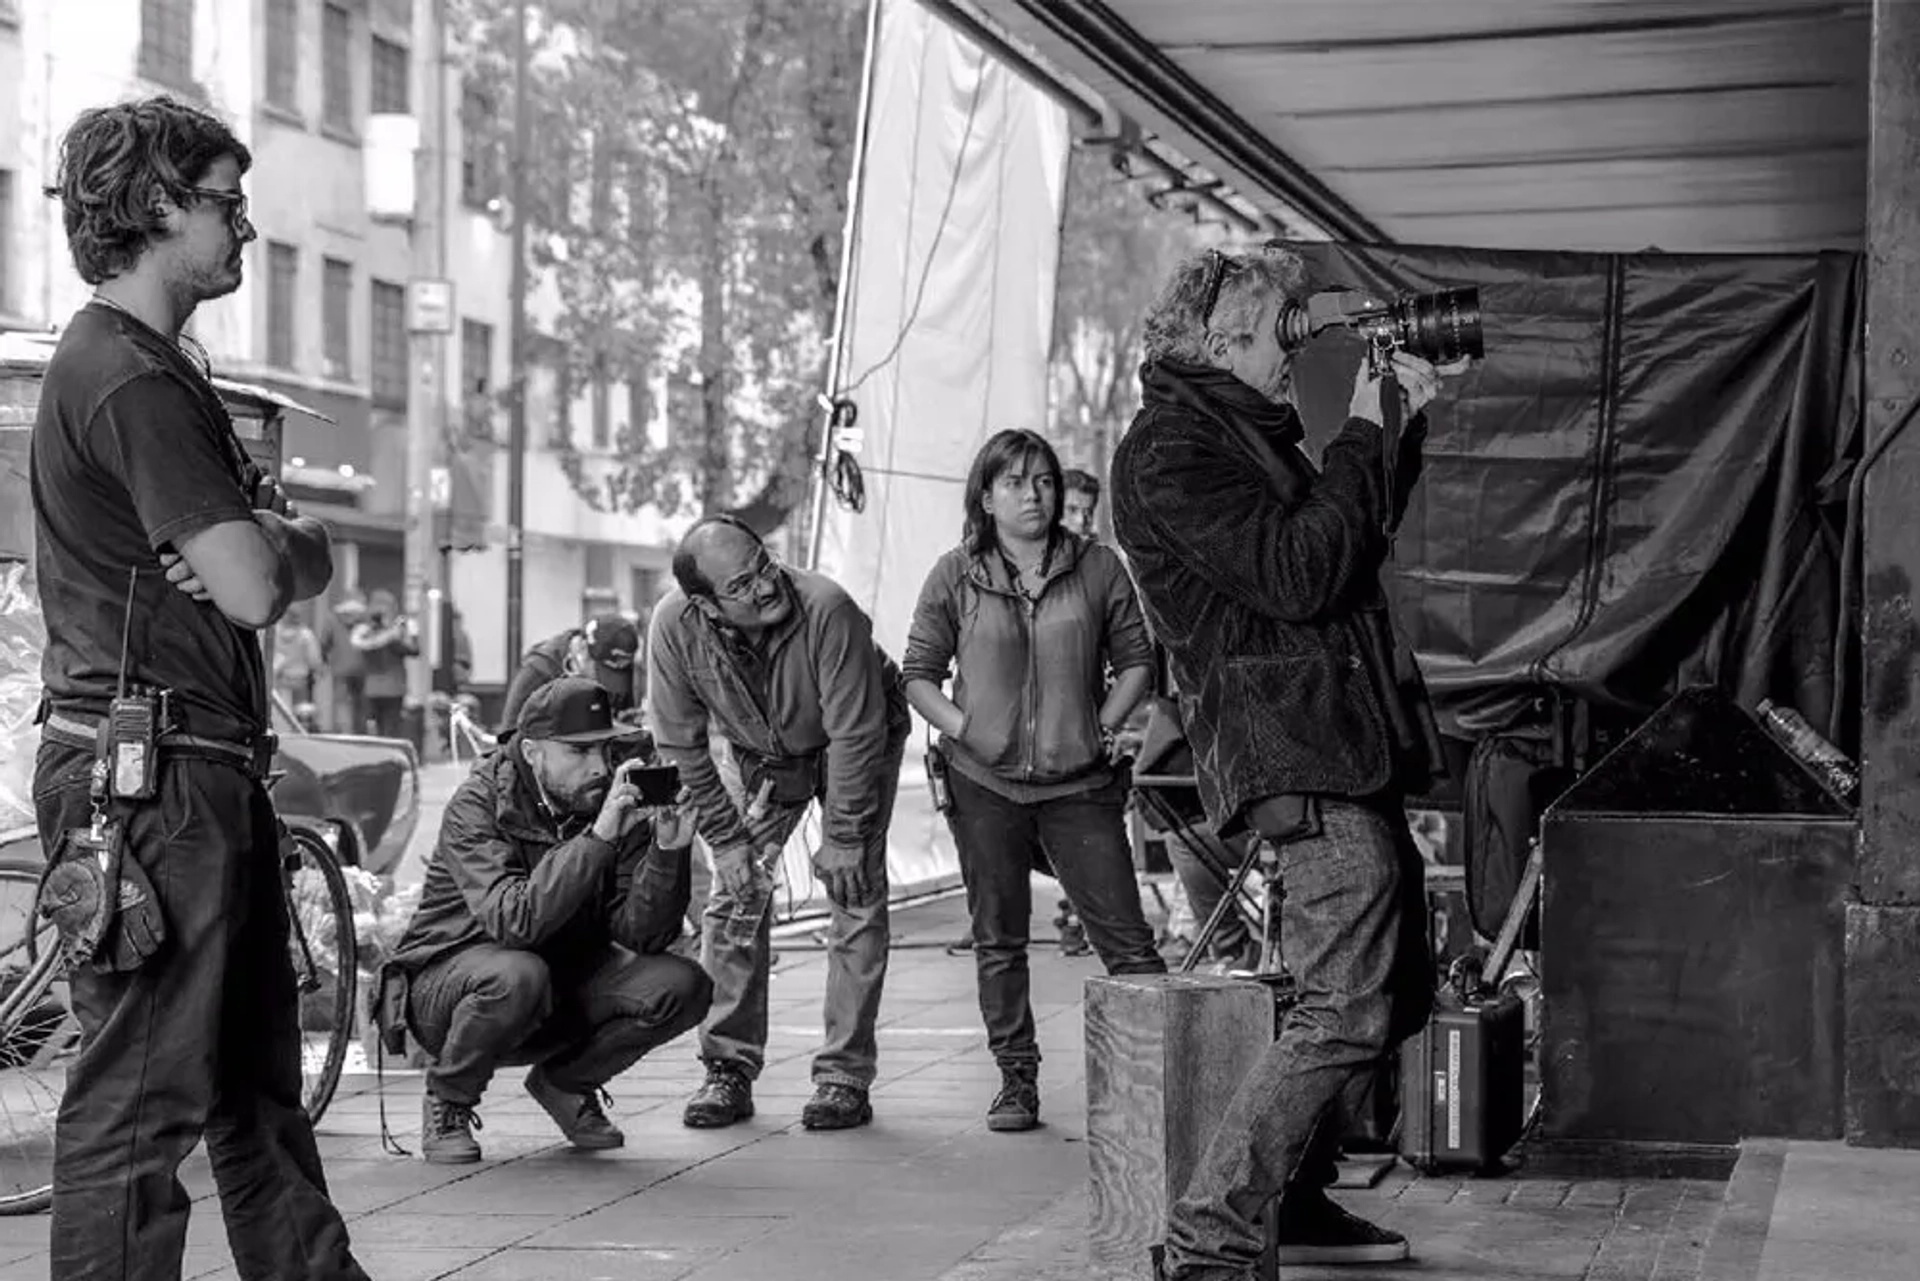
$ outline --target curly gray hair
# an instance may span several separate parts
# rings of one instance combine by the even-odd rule
[[[1274,295],[1297,299],[1306,290],[1306,266],[1298,254],[1279,246],[1266,246],[1239,253],[1211,249],[1183,260],[1149,311],[1145,323],[1144,352],[1148,361],[1173,360],[1194,364],[1211,364],[1204,340],[1209,329],[1220,332],[1241,346],[1252,341],[1261,311]],[[1209,317],[1206,313],[1210,279],[1219,256],[1219,287]]]

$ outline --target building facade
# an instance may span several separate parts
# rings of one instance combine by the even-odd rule
[[[246,183],[258,239],[250,249],[246,284],[233,296],[201,307],[191,327],[224,375],[274,387],[334,421],[290,417],[286,438],[288,475],[305,508],[329,520],[340,549],[334,594],[384,588],[423,611],[430,638],[438,592],[449,589],[472,642],[475,685],[502,685],[512,674],[505,621],[506,400],[510,366],[510,212],[502,198],[503,163],[464,127],[476,109],[448,52],[459,36],[442,28],[442,0],[0,0],[0,325],[40,329],[60,325],[89,295],[67,259],[57,204],[39,194],[54,173],[59,136],[84,107],[162,91],[204,103],[224,117],[255,155]],[[594,510],[575,495],[561,465],[557,434],[590,417],[561,411],[551,383],[529,382],[525,502],[525,641],[530,644],[600,608],[646,609],[662,586],[677,521]],[[407,582],[409,428],[433,433],[435,470],[423,479],[445,514],[427,538],[454,551],[431,557],[425,581]],[[431,344],[438,359],[419,359],[409,332],[408,286],[431,261],[452,287],[451,332]],[[400,185],[436,183],[430,220],[382,203]],[[532,328],[552,303],[535,291]]]

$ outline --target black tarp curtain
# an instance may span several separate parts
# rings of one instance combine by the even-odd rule
[[[1481,291],[1486,354],[1431,407],[1425,473],[1398,534],[1388,583],[1399,624],[1417,651],[1445,731],[1464,740],[1517,729],[1547,701],[1574,699],[1637,719],[1682,686],[1716,683],[1749,708],[1763,696],[1794,706],[1849,751],[1857,749],[1857,647],[1841,633],[1842,568],[1851,463],[1860,454],[1863,266],[1859,255],[1759,256],[1581,253],[1299,243],[1314,289],[1347,286],[1392,295],[1472,285]],[[1325,433],[1342,421],[1361,347],[1355,338],[1316,339],[1297,366],[1296,385],[1309,431]]]

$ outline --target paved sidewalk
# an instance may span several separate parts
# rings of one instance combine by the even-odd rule
[[[592,1156],[569,1153],[510,1070],[483,1103],[485,1163],[439,1168],[383,1153],[373,1080],[352,1077],[322,1126],[321,1142],[336,1199],[349,1216],[359,1254],[376,1281],[1080,1281],[1102,1276],[1088,1265],[1080,989],[1098,962],[1034,949],[1035,1000],[1043,1047],[1044,1128],[1026,1135],[990,1135],[981,1115],[998,1081],[977,1026],[971,961],[940,950],[963,929],[958,904],[949,900],[901,911],[884,1014],[875,1125],[855,1132],[811,1135],[798,1128],[825,974],[822,955],[786,941],[775,979],[770,1065],[756,1093],[760,1116],[730,1131],[686,1131],[679,1109],[700,1076],[690,1040],[670,1047],[614,1084],[615,1115],[629,1137],[625,1150]],[[1353,1210],[1407,1233],[1418,1257],[1410,1265],[1285,1270],[1284,1281],[1497,1281],[1891,1281],[1920,1275],[1920,1235],[1910,1209],[1920,1198],[1920,1152],[1866,1152],[1835,1144],[1750,1144],[1731,1182],[1424,1178],[1400,1166],[1374,1189],[1339,1194]],[[196,1199],[186,1277],[234,1278],[204,1160],[196,1156],[185,1172]],[[0,1281],[46,1277],[46,1218],[0,1219]],[[389,1122],[407,1148],[418,1144],[419,1076],[389,1072],[385,1090]],[[1036,919],[1035,938],[1052,938],[1051,926]]]

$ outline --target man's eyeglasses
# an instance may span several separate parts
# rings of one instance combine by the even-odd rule
[[[773,577],[779,567],[778,561],[763,548],[754,564],[745,571],[715,588],[715,595],[723,599],[737,601],[747,600],[762,582]]]
[[[218,203],[224,206],[230,223],[237,228],[248,221],[248,197],[242,192],[230,190],[199,187],[188,188],[195,195]]]

